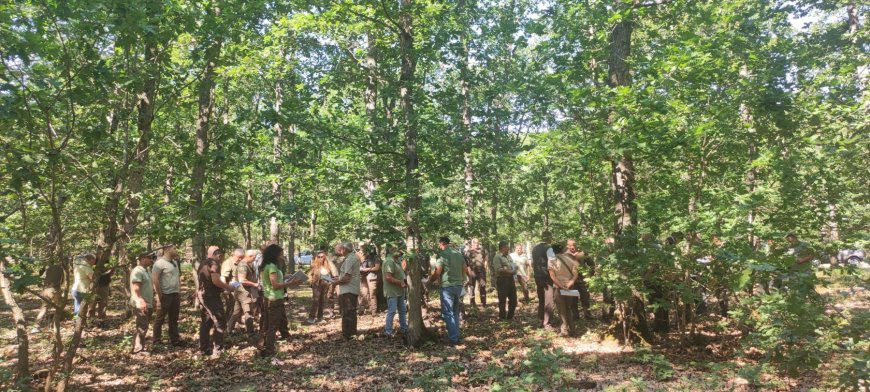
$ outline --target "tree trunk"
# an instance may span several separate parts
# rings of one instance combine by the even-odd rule
[[[619,234],[629,227],[637,224],[636,207],[634,203],[635,194],[633,160],[630,153],[626,152],[611,162],[612,168],[612,188],[614,193],[616,217],[615,234]],[[627,60],[630,54],[631,42],[631,36],[633,29],[633,22],[629,19],[625,19],[616,24],[611,31],[610,40],[610,52],[608,61],[609,67],[609,87],[631,86],[630,70]],[[613,112],[611,116],[611,122],[616,120],[617,113]]]
[[[0,287],[5,303],[11,308],[13,321],[16,331],[16,340],[18,345],[17,352],[17,362],[16,367],[15,380],[20,383],[26,382],[30,378],[29,361],[29,341],[26,321],[24,313],[20,306],[17,303],[10,288],[11,282],[3,272],[7,269],[7,258],[0,258]],[[54,313],[60,313],[57,309]]]
[[[464,200],[465,204],[464,217],[464,233],[466,237],[471,236],[474,208],[474,200],[473,189],[474,173],[472,151],[472,117],[470,105],[469,69],[468,36],[467,11],[467,0],[458,0],[456,10],[457,16],[460,21],[460,42],[459,65],[460,78],[459,82],[460,102],[460,112],[462,120],[462,133],[464,141],[464,150],[463,155],[465,167],[464,172]]]
[[[203,193],[208,165],[210,160],[208,154],[210,141],[209,137],[210,127],[214,106],[215,71],[221,54],[222,43],[218,37],[205,49],[204,60],[205,62],[200,83],[198,89],[198,114],[195,126],[195,141],[196,147],[191,179],[191,188],[190,195],[191,203],[189,213],[190,220],[195,229],[192,244],[194,259],[198,261],[204,260],[206,256],[206,247],[205,224],[202,220]],[[215,6],[208,11],[210,18],[218,19],[222,10]]]
[[[279,172],[278,167],[281,157],[281,144],[283,128],[280,122],[276,122],[273,127],[274,132],[273,139],[273,163],[276,167],[273,169],[275,177],[272,182],[272,207],[273,211],[270,218],[269,233],[269,238],[272,243],[279,244],[279,226],[278,222],[277,211],[280,206],[280,184],[277,177]],[[275,86],[275,100],[273,109],[276,113],[280,112],[283,98],[283,89],[279,80]]]
[[[423,323],[422,312],[421,262],[420,245],[421,237],[417,220],[417,215],[421,205],[419,190],[418,158],[417,145],[417,127],[413,103],[413,91],[415,79],[416,58],[414,50],[411,9],[413,0],[401,0],[400,5],[401,9],[399,39],[401,60],[400,89],[400,105],[403,115],[403,125],[405,144],[405,184],[407,195],[405,202],[405,214],[407,241],[408,250],[417,256],[409,269],[409,328],[407,336],[409,345],[417,347],[427,338],[427,332]]]
[[[611,161],[612,174],[611,179],[611,186],[614,198],[616,222],[614,231],[618,247],[620,235],[628,229],[637,225],[637,214],[635,202],[634,165],[631,152],[625,152]],[[610,51],[608,61],[608,83],[611,88],[631,86],[631,78],[628,60],[631,48],[631,37],[633,30],[633,22],[630,16],[626,16],[613,26],[610,35]],[[633,292],[627,302],[619,305],[624,311],[620,313],[617,323],[623,325],[623,330],[630,328],[635,331],[644,339],[649,341],[651,334],[648,328],[647,317],[643,301],[637,293]],[[619,114],[613,110],[609,119],[611,124],[615,123]],[[629,337],[627,333],[620,336],[621,340],[627,341]],[[627,129],[621,129],[620,133],[626,133]]]

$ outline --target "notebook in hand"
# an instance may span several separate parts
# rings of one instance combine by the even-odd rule
[[[298,280],[302,282],[307,282],[308,280],[308,276],[304,273],[300,271],[296,271],[295,273],[289,276],[285,279],[285,282],[293,280]]]
[[[560,289],[560,295],[562,296],[579,297],[579,291],[577,290],[566,290]]]

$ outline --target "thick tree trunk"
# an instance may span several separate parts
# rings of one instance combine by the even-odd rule
[[[619,234],[629,227],[637,224],[636,207],[634,203],[635,196],[634,171],[632,158],[630,153],[626,152],[612,162],[612,187],[614,195],[616,218],[615,233]],[[609,76],[608,80],[611,87],[631,86],[631,82],[629,65],[627,61],[630,54],[633,23],[629,18],[621,21],[614,26],[610,34]],[[611,113],[611,121],[616,120],[616,113]]]
[[[615,236],[618,240],[621,234],[632,227],[637,225],[637,212],[635,202],[634,165],[631,152],[625,152],[611,161],[612,172],[611,181],[611,187],[614,199],[616,223],[614,229]],[[608,61],[608,85],[612,88],[631,86],[631,78],[628,60],[631,49],[631,37],[633,30],[633,22],[630,17],[625,17],[614,25],[610,34],[610,51]],[[623,326],[622,330],[627,332],[618,337],[626,342],[630,336],[625,329],[630,328],[644,339],[649,341],[651,334],[646,320],[647,316],[643,301],[637,293],[632,293],[631,297],[619,306],[625,311],[620,313],[618,324]],[[610,122],[614,123],[617,119],[618,113],[614,111],[610,115]],[[621,129],[622,134],[629,131],[625,129]]]
[[[0,287],[5,303],[11,308],[13,321],[16,330],[17,354],[17,360],[15,378],[16,382],[24,382],[30,377],[29,358],[29,342],[26,319],[23,311],[16,301],[11,290],[11,282],[2,272],[7,270],[7,262],[6,258],[0,258]],[[56,309],[54,313],[60,313]]]
[[[418,134],[413,102],[413,91],[415,79],[416,58],[414,50],[411,9],[413,0],[401,0],[401,9],[399,39],[401,60],[400,89],[400,106],[403,116],[403,125],[405,144],[405,184],[407,195],[405,202],[405,214],[407,241],[407,245],[410,251],[417,255],[409,268],[409,328],[407,336],[409,345],[417,347],[426,339],[427,335],[422,316],[422,295],[420,263],[425,256],[420,254],[420,242],[421,236],[417,219],[417,215],[421,205],[419,186],[417,139]]]
[[[194,224],[195,230],[192,243],[194,259],[200,261],[206,258],[206,247],[205,224],[202,220],[203,193],[208,165],[210,160],[208,154],[210,139],[209,135],[214,106],[215,71],[221,54],[222,45],[221,40],[217,39],[205,49],[204,60],[205,62],[200,83],[198,89],[198,114],[195,126],[195,157],[192,171],[190,197],[191,203],[189,213],[190,221]],[[217,7],[213,7],[209,11],[211,17],[217,19],[222,11]]]

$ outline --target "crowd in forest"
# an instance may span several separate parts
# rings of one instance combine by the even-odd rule
[[[495,282],[499,320],[512,320],[518,303],[518,286],[525,302],[531,302],[530,287],[533,279],[536,293],[539,328],[558,329],[563,336],[575,336],[581,314],[588,321],[592,319],[590,294],[583,274],[595,273],[595,263],[587,250],[580,249],[574,239],[554,244],[551,232],[543,231],[540,242],[531,247],[530,256],[519,242],[512,248],[508,241],[498,242],[496,254],[490,256],[476,238],[457,248],[447,236],[438,240],[438,251],[429,258],[405,252],[401,245],[387,245],[382,253],[374,244],[338,242],[331,251],[324,246],[315,253],[307,274],[300,271],[285,277],[287,258],[279,245],[267,241],[258,249],[235,249],[227,254],[218,246],[208,246],[205,260],[197,263],[195,299],[200,310],[199,350],[202,355],[219,356],[225,345],[224,336],[241,331],[262,356],[275,355],[277,338],[290,339],[286,305],[286,288],[306,283],[312,288],[312,301],[306,324],[317,324],[334,317],[337,301],[343,337],[351,340],[357,333],[357,316],[368,312],[374,316],[386,308],[383,334],[390,337],[407,334],[408,266],[420,265],[423,297],[427,297],[427,286],[440,288],[440,312],[447,331],[446,345],[455,345],[461,341],[460,327],[467,313],[464,304],[466,295],[472,307],[487,306],[487,281]],[[139,254],[129,277],[129,308],[136,317],[132,354],[147,355],[146,336],[153,319],[152,345],[162,344],[163,325],[168,324],[169,343],[173,346],[185,346],[178,327],[181,303],[181,263],[176,245],[169,245]],[[89,317],[105,318],[113,268],[95,278],[96,256],[88,254],[76,259],[71,293],[74,301],[74,312],[77,317],[85,298],[93,298],[93,306],[88,306]],[[794,256],[797,273],[809,269],[812,251],[793,234],[789,234],[787,253]],[[695,233],[685,236],[676,232],[660,244],[647,236],[643,237],[650,249],[677,248],[681,244],[690,245],[701,240]],[[63,271],[50,266],[43,274],[46,283],[43,297],[58,302]],[[717,287],[714,293],[726,314],[728,293]],[[720,254],[697,258],[700,265],[728,257]],[[667,313],[655,312],[656,325],[667,324]],[[722,241],[713,236],[712,246],[722,248]],[[613,302],[604,290],[605,309]],[[661,289],[652,287],[651,302]],[[604,245],[612,248],[614,240],[608,237]],[[394,321],[398,314],[399,330],[395,330]],[[423,263],[408,263],[415,256]],[[774,278],[772,284],[780,287],[783,283]],[[760,283],[767,289],[769,279]],[[37,319],[44,318],[44,308]]]

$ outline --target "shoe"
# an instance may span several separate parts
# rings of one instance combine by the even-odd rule
[[[132,354],[135,356],[140,356],[147,357],[151,355],[150,352],[143,350]]]
[[[318,321],[314,320],[316,319],[310,318],[304,322],[304,324],[309,325],[315,324]]]

